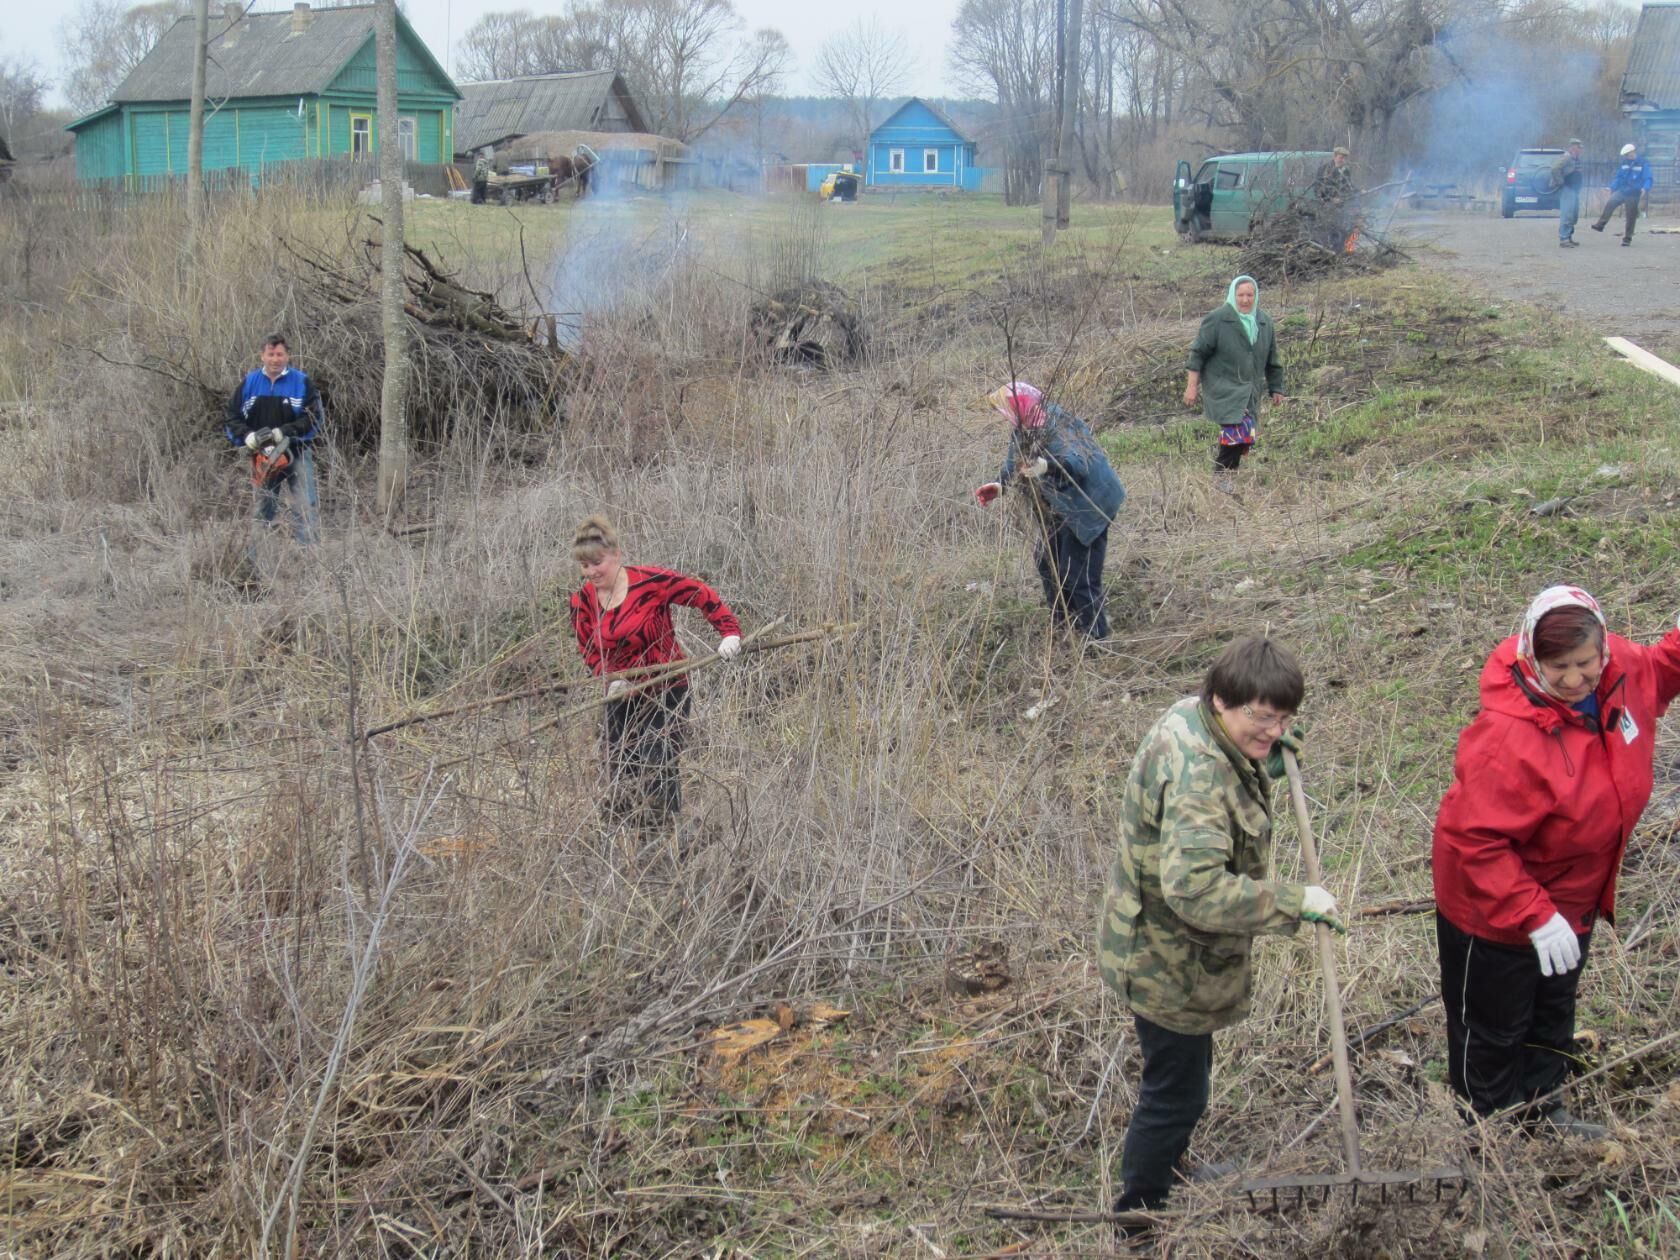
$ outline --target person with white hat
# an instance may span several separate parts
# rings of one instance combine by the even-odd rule
[[[1639,211],[1641,196],[1652,188],[1653,174],[1649,163],[1637,153],[1636,145],[1628,143],[1620,151],[1620,162],[1608,189],[1611,195],[1597,219],[1591,226],[1594,231],[1603,232],[1608,222],[1618,208],[1625,209],[1625,224],[1622,246],[1630,246]]]

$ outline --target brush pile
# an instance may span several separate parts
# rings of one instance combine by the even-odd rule
[[[470,288],[420,249],[405,245],[405,309],[413,335],[409,400],[410,432],[423,441],[446,438],[461,416],[492,417],[519,429],[542,428],[563,415],[561,390],[571,358],[562,346],[553,317],[508,310],[490,293]],[[312,374],[327,400],[336,436],[365,448],[378,442],[383,346],[379,307],[380,249],[378,240],[369,238],[347,256],[333,257],[295,241],[284,243],[301,309],[297,327],[327,353],[315,356]]]
[[[753,306],[750,322],[756,338],[776,363],[830,369],[855,363],[863,357],[865,345],[861,314],[856,303],[838,286],[824,280],[810,279],[799,285],[779,290]]]
[[[1259,280],[1262,284],[1340,273],[1380,271],[1408,260],[1408,256],[1376,230],[1370,216],[1361,207],[1330,207],[1314,199],[1300,199],[1255,225],[1243,248],[1238,270]]]

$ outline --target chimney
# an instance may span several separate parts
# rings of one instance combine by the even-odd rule
[[[311,21],[311,6],[304,0],[298,0],[293,6],[291,29],[292,34],[301,33],[307,29]]]

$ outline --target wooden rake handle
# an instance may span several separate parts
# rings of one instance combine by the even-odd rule
[[[1320,922],[1315,925],[1332,1034],[1332,1050],[1342,1142],[1347,1172],[1356,1176],[1361,1172],[1361,1158],[1350,1066],[1349,1053],[1336,966],[1336,949],[1333,930],[1328,924]],[[1322,877],[1298,764],[1293,752],[1285,746],[1282,753],[1309,883],[1322,886]]]

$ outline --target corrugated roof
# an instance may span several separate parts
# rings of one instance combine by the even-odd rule
[[[1680,108],[1680,3],[1645,3],[1633,37],[1628,64],[1622,80],[1622,103],[1672,110]]]
[[[374,5],[311,10],[306,28],[293,31],[293,11],[247,14],[223,35],[212,40],[208,49],[207,92],[211,98],[304,95],[322,93],[373,33]],[[188,99],[191,90],[194,35],[191,17],[178,20],[161,38],[111,96],[115,102],[175,101]],[[424,45],[409,27],[406,32],[422,50]],[[220,17],[213,17],[212,31],[222,25]],[[407,27],[406,19],[398,14],[399,27]]]
[[[455,109],[454,135],[456,152],[463,153],[516,136],[539,132],[608,130],[606,108],[609,96],[616,92],[624,109],[629,130],[646,132],[646,125],[621,76],[613,70],[599,70],[528,76],[459,85],[463,96]]]

